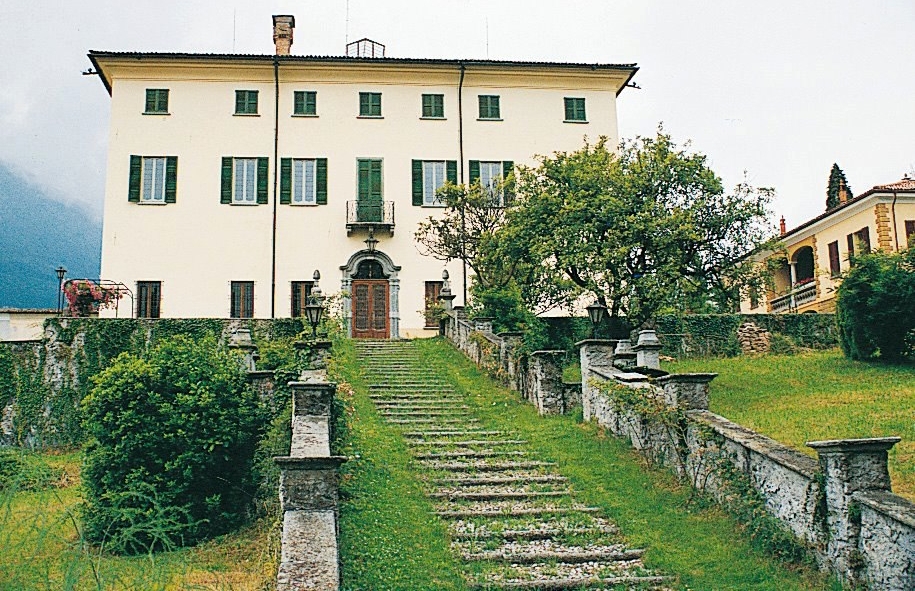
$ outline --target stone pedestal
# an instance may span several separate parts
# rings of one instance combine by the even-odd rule
[[[228,348],[239,351],[243,354],[243,368],[250,373],[256,371],[256,363],[259,358],[258,349],[252,339],[251,334],[249,329],[236,329],[230,336],[227,345]]]
[[[709,384],[718,375],[713,373],[684,373],[682,374],[671,374],[654,379],[655,383],[661,386],[666,404],[672,407],[684,410],[709,410]]]
[[[593,383],[594,377],[591,369],[598,368],[606,371],[613,371],[614,354],[618,341],[614,340],[586,339],[575,344],[579,350],[581,373],[581,385],[583,416],[586,421],[592,419],[592,410],[591,401],[598,392]]]
[[[821,470],[825,476],[824,481],[827,525],[831,534],[827,543],[827,554],[837,570],[846,580],[855,581],[859,576],[860,561],[856,560],[861,523],[860,508],[855,501],[856,493],[879,491],[891,491],[891,485],[887,463],[889,450],[900,441],[899,437],[835,440],[808,442],[807,445],[817,451]]]
[[[518,378],[519,372],[518,361],[519,361],[517,352],[522,345],[524,332],[508,331],[497,334],[501,342],[500,349],[500,364],[517,390],[518,386]]]
[[[487,317],[478,317],[473,320],[474,326],[477,331],[492,333],[492,328],[493,318]]]
[[[301,367],[306,370],[326,370],[327,366],[327,360],[330,356],[332,345],[331,341],[325,340],[306,340],[304,341],[296,341],[294,345],[298,362]]]
[[[642,330],[639,335],[636,345],[632,347],[632,351],[636,353],[636,366],[641,367],[646,367],[652,369],[660,369],[660,353],[662,346],[654,330]]]
[[[552,414],[563,414],[567,411],[562,380],[562,361],[565,355],[565,351],[537,351],[530,354],[529,381],[531,389],[530,397],[541,415]]]
[[[633,368],[636,364],[636,354],[633,350],[629,339],[620,339],[616,344],[613,355],[613,366],[625,371]]]

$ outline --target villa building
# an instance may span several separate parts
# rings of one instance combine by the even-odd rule
[[[535,165],[535,155],[580,149],[585,136],[618,142],[616,99],[638,69],[634,64],[595,64],[384,58],[384,47],[365,39],[349,45],[344,57],[290,55],[294,25],[292,16],[274,16],[275,55],[233,55],[91,51],[88,56],[112,99],[100,276],[129,286],[134,293],[136,317],[287,317],[301,314],[318,269],[324,295],[340,293],[351,333],[358,337],[413,337],[433,333],[423,313],[428,299],[437,297],[447,268],[460,304],[467,279],[459,262],[444,263],[423,255],[413,237],[419,222],[442,211],[435,191],[446,182],[491,184],[509,175],[517,164]]]
[[[780,240],[783,251],[762,253],[756,257],[759,262],[775,259],[774,286],[768,293],[746,298],[741,303],[741,313],[831,312],[835,310],[836,289],[842,272],[848,270],[852,253],[858,255],[876,249],[892,252],[915,245],[915,180],[905,177],[898,182],[876,186],[853,199],[841,192],[839,205],[789,231],[785,230],[783,218]]]

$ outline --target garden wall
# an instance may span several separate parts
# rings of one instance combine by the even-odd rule
[[[83,438],[79,414],[79,404],[91,388],[90,378],[106,367],[110,361],[122,352],[141,353],[161,339],[180,334],[196,339],[213,336],[223,343],[238,328],[248,328],[256,341],[295,336],[303,330],[302,319],[258,319],[240,320],[218,319],[140,319],[54,318],[46,322],[44,339],[14,343],[0,341],[0,445],[18,445],[32,447],[79,444]]]

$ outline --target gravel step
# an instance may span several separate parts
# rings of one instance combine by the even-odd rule
[[[520,440],[462,440],[458,441],[446,440],[429,440],[425,441],[413,441],[408,443],[414,446],[445,446],[468,447],[486,445],[498,446],[503,445],[515,445],[526,444],[528,441]]]
[[[495,451],[469,451],[440,452],[416,454],[415,457],[421,460],[427,460],[453,458],[478,458],[494,457],[523,456],[527,455],[526,451],[503,450]]]
[[[474,486],[497,485],[523,483],[568,483],[568,478],[556,475],[543,475],[541,476],[518,476],[496,477],[480,477],[476,478],[470,477],[439,478],[432,481],[435,485]]]
[[[657,576],[622,576],[618,577],[589,577],[543,580],[517,581],[505,581],[501,582],[489,581],[470,584],[470,589],[474,591],[493,590],[497,589],[506,590],[524,590],[553,591],[578,590],[599,587],[603,588],[624,585],[630,588],[642,588],[646,585],[659,585],[671,581],[671,577]]]
[[[570,496],[571,491],[567,490],[559,491],[502,491],[480,492],[455,491],[439,492],[431,493],[429,496],[436,499],[459,500],[473,500],[477,501],[494,500],[522,500],[540,498],[554,498],[566,496]]]
[[[417,437],[421,438],[426,437],[432,437],[459,436],[463,437],[484,436],[497,436],[506,434],[502,431],[489,431],[477,430],[473,431],[461,430],[445,430],[433,431],[414,431],[402,433],[406,437]]]
[[[535,530],[513,530],[473,532],[451,532],[451,539],[455,541],[463,541],[497,539],[508,541],[527,541],[550,540],[569,535],[585,535],[618,534],[618,528],[611,526],[588,528],[559,528]]]
[[[497,551],[470,553],[462,553],[462,559],[469,561],[491,561],[506,562],[514,564],[531,564],[554,561],[569,564],[577,564],[591,562],[628,561],[640,559],[644,553],[645,549],[620,550],[616,548],[610,548],[586,551],[575,551],[571,552],[551,551],[518,553]]]
[[[447,510],[433,511],[436,515],[446,518],[476,518],[474,517],[496,518],[503,517],[503,518],[527,516],[544,516],[575,513],[598,513],[600,509],[592,507],[538,507],[534,508],[516,508],[501,510],[483,510],[473,509]]]
[[[493,472],[519,470],[554,466],[555,464],[551,462],[535,461],[525,461],[521,462],[496,462],[492,463],[476,462],[434,462],[424,463],[428,469],[460,472]]]
[[[385,421],[391,424],[411,425],[418,424],[441,425],[464,424],[471,424],[479,422],[478,419],[463,419],[459,420],[453,419],[420,419],[392,419]]]

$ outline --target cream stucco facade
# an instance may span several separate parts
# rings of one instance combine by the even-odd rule
[[[445,263],[422,255],[413,237],[419,221],[441,212],[440,207],[412,205],[412,160],[457,162],[457,182],[467,182],[470,161],[493,161],[532,165],[535,155],[579,149],[585,136],[618,142],[616,97],[637,69],[631,65],[583,65],[478,61],[91,52],[89,56],[112,97],[104,215],[101,277],[136,288],[139,282],[157,282],[160,317],[229,317],[232,281],[254,282],[253,318],[288,317],[292,312],[292,281],[310,281],[314,270],[320,271],[323,294],[348,293],[359,262],[374,258],[387,274],[389,337],[414,337],[435,333],[424,327],[425,281],[440,281],[443,269],[449,270],[457,305],[462,303],[462,269],[459,262]],[[347,203],[358,199],[358,159],[381,159],[383,201],[393,203],[394,226],[376,226],[377,255],[366,251],[367,225],[347,231]],[[326,205],[290,205],[277,203],[279,165],[283,158],[326,158]],[[266,204],[221,204],[221,164],[224,157],[269,159]],[[128,201],[132,156],[177,158],[174,203]],[[257,115],[235,115],[237,90],[257,90]],[[145,108],[148,89],[168,89],[167,113],[146,114]],[[293,114],[295,91],[316,92],[315,116]],[[381,117],[360,117],[360,92],[381,94]],[[443,95],[443,118],[422,118],[422,94]],[[499,119],[479,119],[478,95],[499,96]],[[586,121],[565,121],[564,100],[569,97],[585,99]],[[353,313],[347,298],[347,317]]]
[[[905,178],[899,182],[877,186],[858,196],[782,235],[780,239],[782,251],[758,254],[757,260],[777,259],[783,263],[773,272],[773,288],[753,302],[747,297],[741,303],[741,313],[834,312],[836,292],[842,274],[850,268],[849,253],[852,248],[857,255],[866,249],[894,252],[915,245],[915,181]]]

